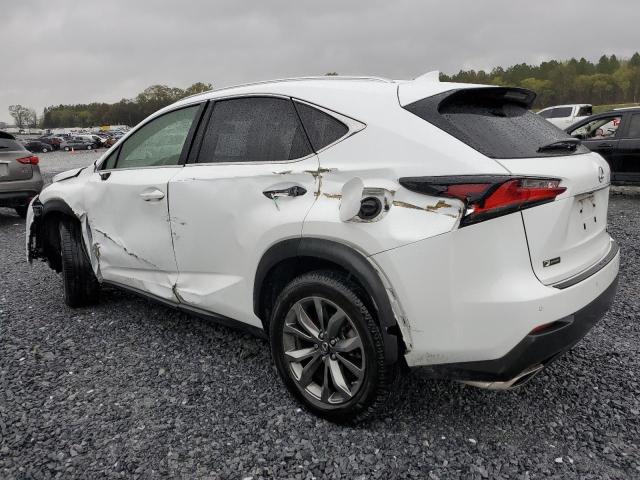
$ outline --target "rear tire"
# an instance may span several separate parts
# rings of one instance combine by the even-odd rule
[[[26,218],[28,209],[28,206],[19,206],[14,208],[15,212],[22,218]]]
[[[60,225],[60,242],[64,298],[66,304],[70,307],[79,307],[97,303],[100,291],[100,285],[93,271],[84,247],[79,226],[71,221],[63,221]]]
[[[272,355],[277,369],[287,389],[310,411],[330,421],[340,423],[356,423],[376,414],[385,403],[395,386],[398,375],[397,364],[388,365],[385,360],[383,339],[380,329],[367,308],[360,288],[340,273],[331,271],[317,271],[301,275],[292,281],[285,287],[276,300],[269,328]]]

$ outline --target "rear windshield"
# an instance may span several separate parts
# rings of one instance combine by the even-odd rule
[[[25,150],[24,146],[19,143],[18,141],[11,139],[4,138],[0,138],[0,151],[18,151]]]
[[[406,105],[405,109],[445,131],[490,158],[519,158],[542,157],[583,153],[588,153],[587,148],[580,146],[571,152],[565,149],[549,149],[539,152],[538,148],[572,137],[528,109],[536,95],[526,90],[502,88],[474,88],[447,92]]]

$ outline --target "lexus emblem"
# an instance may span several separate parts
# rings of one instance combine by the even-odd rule
[[[599,166],[598,169],[598,179],[601,184],[604,180],[605,176],[604,170],[602,166]]]

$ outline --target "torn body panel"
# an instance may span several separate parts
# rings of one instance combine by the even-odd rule
[[[27,250],[29,259],[44,257],[42,231],[44,218],[53,213],[76,217],[80,225],[85,248],[94,272],[100,282],[106,280],[146,291],[161,298],[176,301],[172,288],[177,277],[177,270],[173,251],[170,226],[166,220],[168,209],[166,193],[168,180],[176,174],[180,167],[114,171],[105,180],[91,166],[81,171],[59,178],[63,180],[48,186],[34,202],[39,202],[43,207],[30,210],[27,227]],[[149,201],[140,195],[150,188],[163,193],[162,198]],[[56,206],[56,212],[50,212],[52,206]],[[50,236],[58,232],[48,232]]]

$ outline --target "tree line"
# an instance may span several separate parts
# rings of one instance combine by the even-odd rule
[[[640,103],[640,54],[636,52],[630,59],[619,59],[614,55],[603,55],[596,64],[583,58],[560,61],[552,60],[538,65],[518,64],[507,68],[497,67],[489,72],[482,70],[462,70],[453,75],[441,75],[441,80],[446,81],[523,87],[534,91],[538,94],[534,108],[542,108],[553,105],[572,103],[590,103],[594,105],[632,103]]]
[[[210,90],[214,87],[209,83],[197,82],[185,89],[163,85],[154,85],[147,88],[132,99],[123,99],[113,104],[103,103],[96,103],[69,105],[60,105],[45,108],[40,124],[41,128],[80,127],[87,127],[103,125],[135,125],[154,112],[185,97]]]
[[[629,59],[620,59],[613,55],[603,55],[596,64],[583,58],[564,61],[551,60],[535,66],[523,63],[505,68],[497,67],[489,71],[462,70],[452,75],[441,74],[441,80],[447,81],[507,86],[517,86],[533,90],[538,94],[534,108],[543,108],[547,106],[568,103],[590,103],[595,105],[633,103],[640,103],[640,53],[635,52]],[[18,127],[34,126],[37,122],[43,128],[72,127],[86,127],[102,125],[126,125],[133,126],[157,110],[187,96],[213,89],[212,84],[199,82],[185,89],[160,85],[152,85],[132,99],[123,99],[113,104],[97,103],[52,106],[45,108],[39,123],[36,120],[35,110],[15,104],[10,107],[10,113]],[[326,75],[338,75],[335,71]]]

